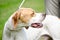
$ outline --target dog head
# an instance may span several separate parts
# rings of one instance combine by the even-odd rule
[[[14,25],[15,29],[16,27],[20,20],[20,23],[28,24],[29,21],[34,15],[35,14],[33,9],[29,8],[19,8],[21,9],[17,10],[12,18],[13,20]],[[27,27],[26,26],[26,28],[27,28]]]
[[[34,18],[33,16],[29,23],[29,25],[35,28],[39,28],[43,26],[42,22],[45,18],[46,14],[39,13],[35,13],[35,14]]]

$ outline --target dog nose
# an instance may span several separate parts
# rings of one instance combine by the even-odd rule
[[[41,15],[43,15],[45,18],[46,14],[46,13]]]

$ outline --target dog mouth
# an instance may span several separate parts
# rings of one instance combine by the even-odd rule
[[[41,23],[33,23],[32,22],[31,27],[35,28],[39,28],[43,27],[43,24]]]

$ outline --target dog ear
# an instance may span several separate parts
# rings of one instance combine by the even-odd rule
[[[20,19],[20,13],[17,11],[16,11],[13,17],[12,16],[14,27],[15,28],[16,28],[18,20]]]

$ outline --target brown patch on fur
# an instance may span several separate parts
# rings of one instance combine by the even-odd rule
[[[18,20],[20,19],[20,13],[17,11],[16,11],[14,16],[12,17],[14,25],[14,28],[16,28]]]
[[[31,15],[33,17],[35,12],[33,11]]]
[[[20,9],[21,15],[20,20],[24,23],[26,23],[33,17],[35,12],[34,11],[33,9],[29,8],[22,8]]]
[[[22,9],[18,9],[15,13],[15,15],[13,15],[12,20],[13,18],[14,28],[16,28],[18,20],[19,20],[23,23],[27,23],[34,15],[34,10],[30,8],[20,8]],[[28,27],[25,28],[28,29]]]

